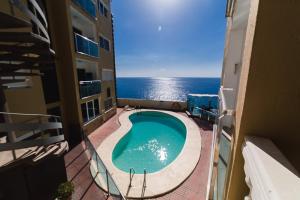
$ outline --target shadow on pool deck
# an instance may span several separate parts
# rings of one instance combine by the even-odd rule
[[[208,178],[210,155],[212,139],[212,125],[205,121],[195,118],[197,119],[193,119],[198,125],[202,139],[202,148],[199,162],[191,175],[181,185],[171,192],[163,196],[154,199],[161,200],[204,200],[206,196],[206,193]],[[75,187],[75,191],[72,197],[73,200],[95,200],[93,199],[102,200],[107,199],[106,194],[94,182],[89,170],[89,161],[90,157],[85,149],[84,143],[81,143],[65,155],[65,163],[68,179],[70,181],[72,181]],[[105,138],[114,132],[114,131],[119,128],[118,116],[122,113],[122,109],[117,108],[117,114],[88,136],[96,149]],[[185,112],[181,114],[186,116]]]

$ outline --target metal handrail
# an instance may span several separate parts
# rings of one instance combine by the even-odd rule
[[[46,29],[47,29],[47,21],[45,16],[42,10],[38,4],[35,0],[29,0],[32,4],[33,6],[39,14],[43,20],[44,24],[45,22],[45,28],[44,26],[41,22],[38,17],[33,14],[32,11],[29,10],[28,7],[23,4],[21,0],[10,0],[10,1],[14,6],[27,15],[27,17],[29,17],[32,22],[34,22],[40,30],[44,35],[46,37],[42,37],[45,38],[47,41],[47,43],[50,43],[50,38],[48,33]]]
[[[92,83],[97,82],[101,82],[101,80],[91,80],[89,81],[79,81],[79,84]]]
[[[129,187],[132,187],[131,182],[132,184],[132,179],[135,173],[135,172],[134,168],[130,168],[130,178]]]
[[[196,107],[193,109],[198,109],[202,111],[212,115],[216,117],[217,115],[218,117],[218,114],[207,110],[200,107]]]
[[[144,170],[144,177],[143,184],[143,188],[146,188],[146,175],[147,173],[145,168]]]
[[[98,43],[92,40],[87,37],[77,33],[74,33],[75,35],[80,37],[93,43],[97,45],[98,45]]]
[[[28,116],[43,117],[48,117],[59,118],[59,119],[62,117],[54,115],[38,114],[24,113],[20,113],[4,112],[0,112],[0,114],[7,115],[13,115],[24,116]]]
[[[8,141],[7,143],[0,143],[0,151],[12,150],[31,147],[36,146],[43,146],[58,142],[64,141],[64,136],[62,130],[61,132],[62,127],[62,123],[58,122],[59,116],[39,114],[14,113],[4,112],[0,112],[0,114],[5,115],[28,116],[32,116],[36,118],[45,117],[50,118],[48,117],[53,117],[55,120],[55,122],[42,122],[41,119],[36,122],[32,122],[28,123],[28,121],[24,122],[14,123],[9,122],[5,123],[0,123],[0,131],[6,133],[7,133]],[[56,130],[56,135],[51,135],[47,138],[43,138],[44,132],[48,130]],[[21,134],[23,135],[16,137],[15,131],[23,131],[27,132]],[[34,136],[40,136],[37,139],[25,140]]]
[[[84,141],[87,147],[88,146],[92,148],[91,156],[95,154],[96,156],[97,162],[99,162],[100,161],[103,166],[104,166],[106,175],[107,183],[108,195],[110,195],[109,188],[109,183],[108,178],[110,178],[112,182],[118,191],[118,192],[123,200],[127,200],[126,199],[121,192],[114,180],[112,176],[108,170],[108,169],[102,160],[100,156],[89,139],[84,133],[85,132],[82,132]],[[87,145],[88,144],[90,145]]]

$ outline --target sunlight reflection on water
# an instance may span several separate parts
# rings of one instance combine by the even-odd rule
[[[164,100],[174,100],[185,101],[188,93],[209,94],[217,94],[220,86],[220,78],[178,78],[180,77],[172,78],[154,78],[146,77],[126,78],[122,78],[117,78],[117,90],[119,98],[132,98],[141,99]]]

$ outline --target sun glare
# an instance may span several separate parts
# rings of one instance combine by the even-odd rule
[[[180,2],[180,0],[155,0],[158,5],[158,6],[167,7],[176,7]]]

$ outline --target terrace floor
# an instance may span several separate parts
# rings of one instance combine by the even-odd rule
[[[156,198],[158,200],[203,200],[206,198],[206,194],[208,179],[210,155],[212,140],[212,125],[204,121],[198,119],[194,119],[198,126],[202,139],[202,148],[199,162],[191,175],[181,185],[171,192],[163,196]],[[65,163],[68,179],[70,181],[72,181],[75,187],[75,191],[72,197],[73,200],[93,200],[95,199],[100,200],[111,199],[106,197],[106,193],[99,188],[94,181],[89,170],[89,156],[85,149],[84,142],[78,145],[65,155]],[[123,109],[117,108],[117,114],[110,119],[88,136],[96,149],[106,137],[113,133],[120,126],[118,120],[119,115],[122,113]],[[186,115],[185,113],[181,113],[182,115]]]

